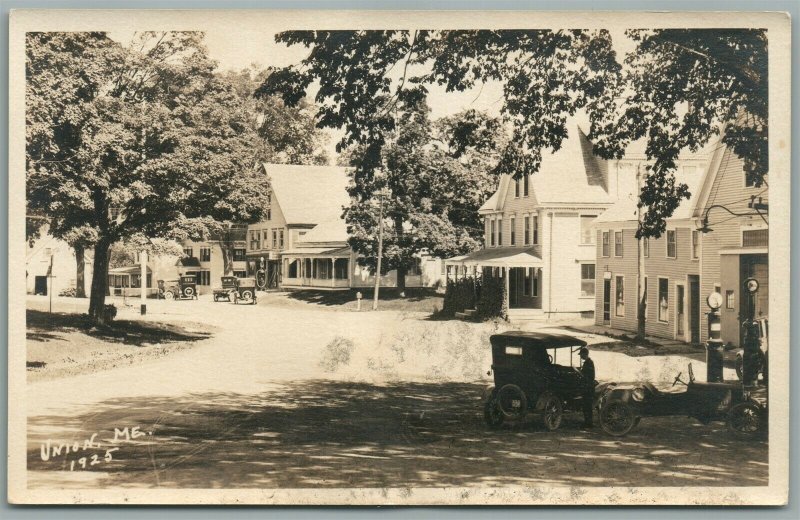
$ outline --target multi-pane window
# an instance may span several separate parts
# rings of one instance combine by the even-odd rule
[[[246,259],[246,250],[243,248],[234,248],[233,251],[233,261],[245,261]]]
[[[610,254],[610,232],[604,231],[602,234],[602,256],[607,258]]]
[[[515,179],[515,197],[519,198],[520,196],[520,181],[519,179]]]
[[[669,281],[665,278],[659,278],[658,283],[658,320],[665,323],[669,321]]]
[[[422,272],[421,258],[414,258],[412,262],[407,271],[407,275],[412,276],[421,276]]]
[[[278,246],[278,234],[276,229],[272,229],[272,248],[277,250]]]
[[[735,307],[735,292],[732,290],[726,290],[726,309],[734,309]]]
[[[581,244],[594,244],[595,242],[594,234],[591,225],[592,221],[596,218],[596,215],[583,215],[580,217],[581,233]]]
[[[211,261],[211,248],[209,247],[201,247],[200,250],[200,261],[203,262],[207,262]]]
[[[649,238],[643,238],[642,241],[643,252],[645,257],[649,257],[650,255],[650,247]]]
[[[668,230],[666,233],[666,241],[667,247],[666,256],[669,258],[677,258],[677,253],[676,230]]]
[[[503,224],[502,219],[498,219],[498,246],[502,246],[503,242]]]
[[[516,245],[516,239],[515,226],[516,220],[513,216],[510,220],[510,245]]]
[[[256,250],[261,248],[260,241],[261,235],[259,230],[250,230],[250,240],[249,242],[251,250]]]
[[[283,249],[284,245],[284,231],[285,230],[281,229],[279,231],[279,248],[282,249]]]
[[[769,229],[753,229],[751,230],[742,230],[742,247],[767,247],[769,244]]]
[[[533,238],[533,242],[531,242],[535,245],[539,245],[539,236],[538,215],[535,215],[531,217],[532,221]]]
[[[349,259],[345,258],[339,258],[334,261],[334,278],[340,280],[344,280],[348,279],[349,275]]]
[[[624,283],[624,276],[616,276],[615,297],[615,315],[619,317],[624,317],[625,315]]]
[[[210,285],[210,271],[198,271],[196,272],[188,272],[187,274],[195,276],[196,283],[197,285],[206,286]]]
[[[530,242],[530,217],[526,216],[523,218],[524,224],[524,244],[529,246]]]
[[[595,264],[581,264],[581,296],[586,297],[595,295]]]
[[[496,222],[493,218],[490,222],[490,229],[491,227],[490,236],[490,244],[491,246],[495,246],[496,242]]]
[[[534,297],[538,297],[539,295],[539,280],[540,278],[539,273],[538,271],[533,273],[534,276],[532,282],[532,296]]]
[[[246,278],[247,276],[246,270],[234,270],[233,273],[234,276],[238,278]]]
[[[266,220],[271,220],[271,208],[267,208],[266,213]]]
[[[615,242],[614,247],[614,256],[619,257],[623,256],[623,231],[614,232],[614,238]]]
[[[692,259],[699,259],[699,232],[696,230],[692,230],[691,235],[691,253]]]
[[[529,196],[529,175],[525,174],[523,178],[523,194],[525,197]]]
[[[524,274],[523,295],[526,296],[530,296],[531,292],[531,272],[532,268],[525,268]]]
[[[193,257],[193,248],[189,247],[187,247],[183,249],[183,252],[186,257]]]

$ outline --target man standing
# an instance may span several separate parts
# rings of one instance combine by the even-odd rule
[[[584,422],[581,428],[586,429],[593,427],[593,408],[595,381],[595,367],[593,362],[589,357],[589,349],[583,346],[578,353],[583,362],[581,368],[581,372],[585,386],[582,401],[584,418]]]

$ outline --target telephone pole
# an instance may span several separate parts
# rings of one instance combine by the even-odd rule
[[[377,192],[379,199],[378,239],[377,266],[375,276],[374,296],[372,309],[377,311],[378,305],[382,259],[383,245],[383,208],[384,198],[387,194],[385,188],[383,188]]]

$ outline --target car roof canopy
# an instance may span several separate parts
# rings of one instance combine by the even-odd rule
[[[510,345],[544,349],[574,347],[588,345],[585,341],[569,335],[552,333],[513,331],[492,335],[490,339],[492,346],[499,347]]]

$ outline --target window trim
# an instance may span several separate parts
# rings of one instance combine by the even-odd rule
[[[497,224],[496,223],[497,219],[495,218],[491,218],[490,220],[489,218],[491,231],[490,234],[490,247],[495,247],[496,245],[496,228]]]
[[[618,275],[614,275],[614,317],[620,318],[624,318],[626,313],[625,291],[625,275],[620,275],[616,274]],[[619,290],[619,285],[618,283],[621,278],[622,280],[622,314],[618,314],[618,302],[617,297]]]
[[[595,299],[597,292],[597,263],[593,261],[584,261],[579,263],[580,273],[581,289],[578,298],[588,298]],[[583,295],[583,283],[591,279],[592,280],[593,288],[593,294],[589,295]],[[592,265],[594,269],[594,276],[591,278],[583,278],[583,266]]]
[[[515,233],[516,218],[517,217],[514,216],[510,217],[510,245],[515,247],[516,243],[516,231]]]
[[[611,231],[607,230],[601,232],[600,255],[605,258],[609,258],[611,252],[610,243]],[[605,251],[603,250],[605,246]]]
[[[532,215],[531,214],[532,222],[531,226],[532,228],[532,240],[531,245],[539,245],[539,214],[537,213]]]
[[[515,179],[514,178],[515,184],[515,198],[520,198],[520,192],[521,194],[520,186],[520,182],[519,178]]]
[[[670,286],[668,277],[658,276],[658,284],[656,297],[657,309],[657,321],[660,323],[669,323],[670,315],[670,303],[669,299],[670,297],[669,292]],[[661,307],[660,303],[661,299],[660,298],[661,280],[666,280],[667,296],[666,316],[666,320],[662,320],[660,312]]]
[[[700,254],[700,234],[698,230],[692,228],[690,235],[690,239],[691,241],[690,246],[691,252],[690,250],[691,260],[699,260]],[[697,238],[697,242],[695,244],[695,237]]]
[[[665,258],[672,259],[678,259],[678,254],[677,229],[667,229],[665,232]],[[669,238],[671,232],[674,238],[674,256],[669,256],[669,247],[670,243]]]
[[[649,237],[646,237],[642,239],[643,243],[642,244],[644,257],[649,259],[650,255],[650,248]]]
[[[530,223],[531,216],[527,214],[523,216],[524,226],[524,245],[530,245],[530,240],[531,236],[530,231],[531,226]]]
[[[614,258],[620,258],[624,257],[624,234],[623,230],[617,231],[615,229],[614,234],[615,243],[614,241]],[[618,233],[620,237],[620,243],[619,241],[620,249],[620,254],[617,254],[617,243],[616,239]]]
[[[503,229],[502,231],[503,223],[503,219],[504,218],[500,217],[497,219],[498,225],[498,235],[497,246],[500,247],[503,245]]]

